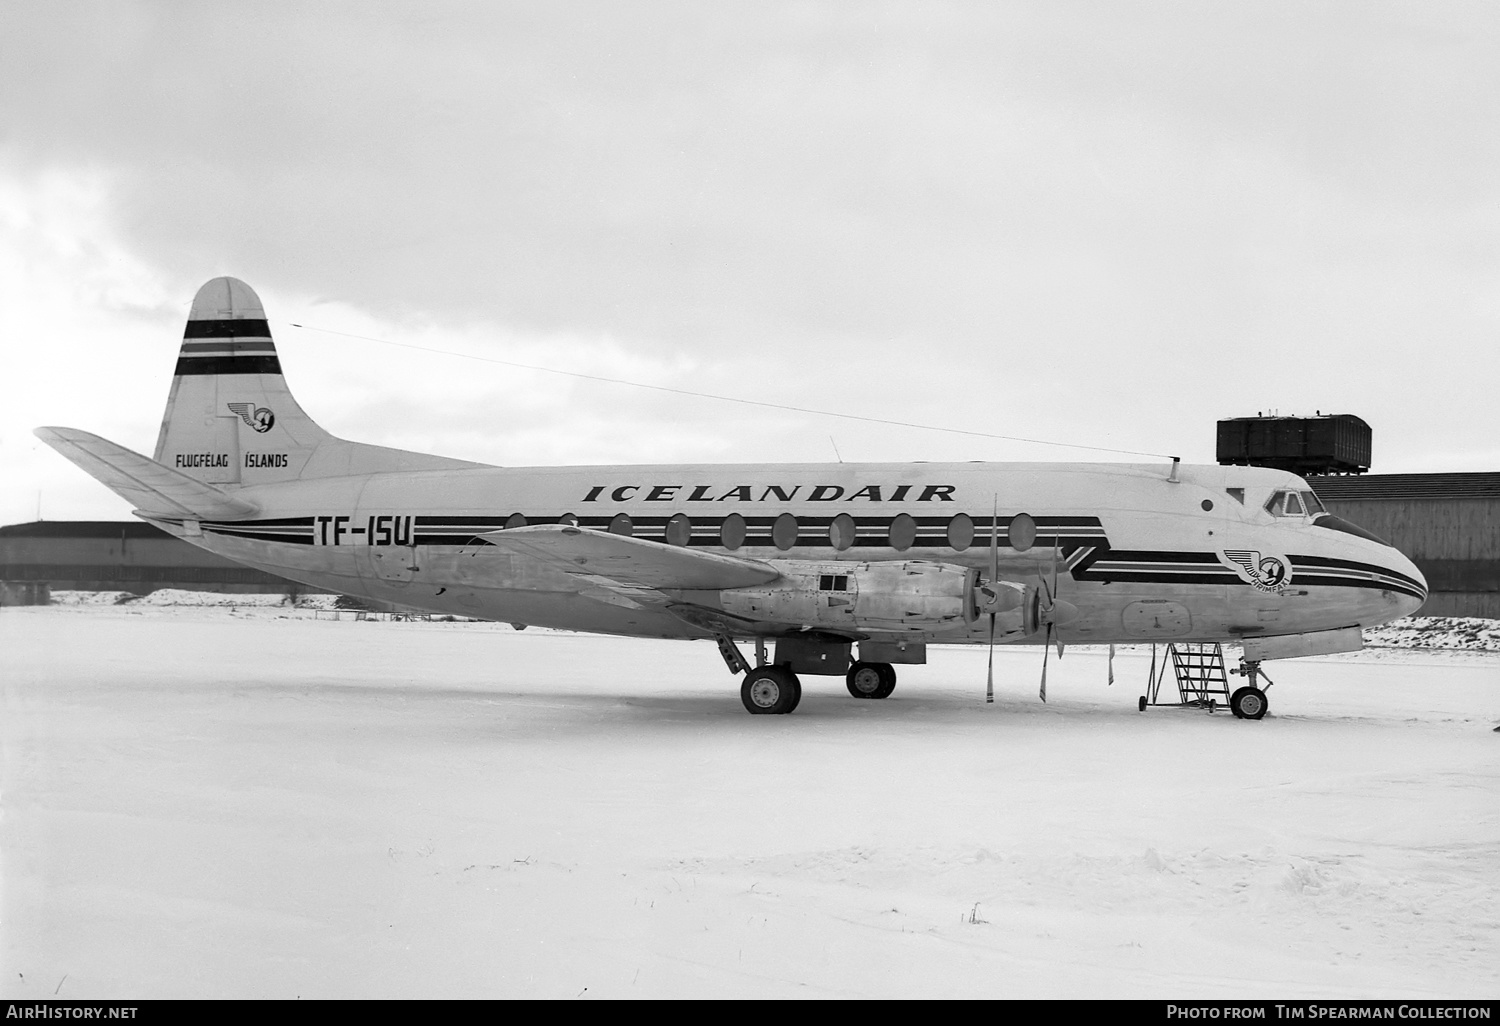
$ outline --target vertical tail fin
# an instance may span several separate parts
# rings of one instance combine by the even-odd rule
[[[332,438],[306,415],[288,391],[264,310],[254,291],[238,278],[220,277],[207,282],[197,292],[188,318],[154,458],[157,462],[209,483],[237,485],[298,478],[318,446]]]
[[[287,388],[262,304],[248,284],[231,277],[218,277],[204,284],[194,296],[154,456],[157,462],[209,484],[232,486],[398,470],[457,469],[479,464],[344,441],[321,429],[302,409]]]

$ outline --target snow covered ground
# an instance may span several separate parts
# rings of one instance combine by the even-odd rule
[[[301,609],[333,609],[340,597],[330,594],[301,595],[291,604],[283,593],[231,593],[161,588],[140,596],[128,591],[89,591],[57,590],[51,591],[51,604],[65,606],[92,605],[178,606],[245,607],[275,607]]]
[[[1367,645],[1500,651],[1500,620],[1466,617],[1405,617],[1364,632]]]
[[[849,699],[839,678],[809,678],[801,709],[789,717],[749,717],[712,646],[611,639],[470,623],[359,621],[322,610],[245,606],[223,609],[131,603],[0,609],[0,831],[0,994],[8,997],[661,996],[1490,997],[1500,988],[1500,718],[1500,653],[1389,649],[1272,664],[1271,715],[1258,723],[1178,708],[1135,712],[1150,655],[1122,651],[1108,688],[1103,651],[1075,648],[1049,668],[1049,705],[1036,701],[1039,649],[998,651],[996,704],[984,705],[984,652],[934,648],[931,666],[902,668],[898,690],[884,703]]]

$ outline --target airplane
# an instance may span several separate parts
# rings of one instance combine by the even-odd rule
[[[193,299],[154,455],[150,458],[78,429],[44,426],[36,435],[135,506],[134,514],[183,540],[240,563],[323,590],[464,617],[632,637],[714,640],[751,714],[790,714],[801,700],[801,675],[842,675],[853,697],[883,700],[896,686],[895,666],[926,663],[928,644],[990,645],[992,698],[994,644],[1043,644],[1043,700],[1047,654],[1054,645],[1165,642],[1238,642],[1245,684],[1229,700],[1236,717],[1260,720],[1269,707],[1259,680],[1261,660],[1355,650],[1363,628],[1413,613],[1427,597],[1426,581],[1410,559],[1374,535],[1326,511],[1306,480],[1276,469],[1217,465],[1073,463],[882,463],[501,467],[353,442],[331,436],[306,415],[287,387],[263,306],[253,289],[234,277],[217,277],[204,284]],[[753,665],[739,644],[754,645]]]

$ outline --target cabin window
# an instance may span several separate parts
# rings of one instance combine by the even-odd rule
[[[665,531],[665,539],[667,543],[676,546],[688,546],[691,537],[692,527],[690,519],[684,514],[679,513],[674,515],[668,520]]]
[[[522,513],[513,513],[507,520],[504,526],[508,529],[523,527],[527,526],[527,519]]]
[[[1205,512],[1210,511],[1214,508],[1213,500],[1205,499],[1201,503],[1201,507]]]
[[[746,524],[744,518],[738,514],[731,514],[721,523],[720,536],[721,545],[728,550],[738,550],[744,542],[746,534]]]
[[[958,551],[962,551],[966,549],[972,544],[974,536],[974,523],[968,515],[959,513],[950,520],[947,530],[947,538],[949,546]]]
[[[915,520],[910,516],[904,513],[899,515],[892,521],[889,531],[889,540],[890,546],[898,551],[904,551],[910,548],[915,541],[917,526]]]
[[[775,520],[772,530],[772,542],[780,550],[785,551],[790,549],[798,542],[799,524],[796,517],[789,513],[783,513]]]
[[[633,535],[633,524],[631,518],[627,515],[622,513],[615,516],[611,521],[608,528],[609,533],[629,537]]]
[[[856,533],[856,525],[853,517],[846,513],[834,518],[829,527],[829,534],[830,542],[837,551],[844,551],[851,547],[854,542]]]
[[[1024,552],[1030,549],[1035,542],[1037,533],[1037,526],[1033,517],[1023,512],[1012,517],[1007,530],[1008,542],[1011,548],[1018,552]]]
[[[825,574],[820,576],[819,590],[824,591],[831,591],[844,592],[848,590],[848,575],[836,574]]]

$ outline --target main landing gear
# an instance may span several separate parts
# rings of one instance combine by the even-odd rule
[[[716,642],[727,667],[732,674],[744,673],[740,691],[742,703],[747,711],[754,715],[791,713],[800,702],[802,690],[800,681],[787,665],[770,665],[767,659],[764,639],[756,639],[756,666],[752,667],[727,635],[718,635]]]
[[[792,712],[799,704],[802,692],[800,681],[794,673],[782,666],[767,665],[754,668],[746,673],[741,686],[741,699],[746,710],[752,714],[783,714]]]
[[[885,699],[892,693],[896,684],[896,673],[891,664],[871,662],[854,662],[846,676],[846,685],[849,692],[853,697],[861,699]]]
[[[772,664],[767,661],[765,639],[756,639],[756,665],[752,667],[728,635],[718,635],[716,639],[720,653],[732,674],[744,674],[740,690],[742,703],[747,711],[755,715],[790,713],[799,705],[802,694],[802,686],[790,663]],[[896,672],[889,663],[869,662],[854,662],[846,674],[847,689],[853,697],[864,699],[884,699],[892,693],[896,684]]]
[[[1268,699],[1264,690],[1257,686],[1257,677],[1265,677],[1267,687],[1274,683],[1260,669],[1259,660],[1243,660],[1241,668],[1231,669],[1230,673],[1244,676],[1247,681],[1246,685],[1235,690],[1230,697],[1230,708],[1235,716],[1242,719],[1259,720],[1265,716],[1269,708]]]

